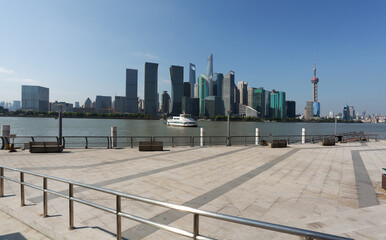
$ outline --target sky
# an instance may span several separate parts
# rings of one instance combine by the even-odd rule
[[[310,80],[313,76],[314,52],[316,53],[317,75],[320,80],[318,87],[322,115],[327,115],[330,111],[341,112],[346,104],[355,107],[357,112],[377,113],[386,114],[386,1],[320,0],[289,1],[285,0],[259,1],[197,0],[193,1],[175,0],[102,1],[98,0],[78,0],[56,1],[42,0],[26,1],[16,0],[10,1],[0,0],[0,101],[21,100],[21,85],[38,85],[50,88],[50,101],[83,102],[89,97],[94,100],[96,95],[125,96],[125,68],[138,69],[138,95],[143,98],[144,62],[158,62],[158,92],[171,89],[169,67],[173,65],[184,66],[184,81],[188,81],[189,62],[196,65],[196,75],[206,72],[207,58],[212,52],[214,73],[225,73],[230,70],[235,71],[235,81],[246,81],[248,86],[285,91],[287,99],[296,101],[296,111],[303,114],[306,101],[312,100],[312,85]]]

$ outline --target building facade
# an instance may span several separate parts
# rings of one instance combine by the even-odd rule
[[[199,115],[201,116],[205,116],[205,99],[208,95],[209,97],[209,88],[210,86],[209,81],[206,75],[205,74],[201,74],[198,79],[198,89],[199,107]]]
[[[190,63],[189,68],[189,82],[191,86],[191,92],[190,96],[193,97],[194,97],[194,86],[196,82],[196,66],[194,64]]]
[[[111,96],[103,96],[97,95],[96,98],[96,104],[95,109],[96,113],[111,113],[112,111],[112,100]]]
[[[168,93],[166,92],[168,91],[163,91],[161,97],[161,112],[165,114],[168,114],[169,112],[170,101],[170,97]]]
[[[228,112],[234,112],[234,88],[235,84],[234,81],[235,77],[235,73],[233,71],[229,71],[224,77],[223,81],[222,94],[222,98],[224,105],[224,110],[225,114],[228,114]]]
[[[296,102],[294,101],[286,101],[287,111],[287,118],[295,118],[296,116]]]
[[[277,91],[273,90],[271,93],[270,98],[270,102],[272,114],[272,118],[279,118],[281,119],[286,118],[286,108],[285,103],[286,101],[285,92],[281,91]]]
[[[125,113],[126,111],[126,107],[127,97],[121,96],[115,96],[114,103],[114,112],[117,113]]]
[[[244,105],[248,105],[248,85],[247,83],[243,81],[239,81],[237,85],[238,90],[239,94],[239,103]]]
[[[155,63],[146,62],[145,64],[144,89],[144,112],[151,115],[152,116],[156,116],[157,114],[157,105],[158,101],[157,96],[158,72],[158,65],[159,64]]]
[[[184,89],[183,76],[184,75],[182,66],[176,66],[172,65],[169,69],[170,70],[171,86],[171,100],[172,104],[171,113],[173,115],[179,115],[182,111],[182,98],[184,93]]]
[[[137,92],[138,78],[138,70],[136,69],[126,69],[126,96],[125,111],[123,112],[132,113],[137,113],[138,111],[138,105],[137,100],[138,96]]]
[[[48,112],[49,110],[49,89],[44,87],[38,86],[34,86],[22,85],[22,110],[27,111],[44,112]]]

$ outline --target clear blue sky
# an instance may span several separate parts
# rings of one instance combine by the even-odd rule
[[[167,0],[115,1],[78,0],[70,1],[8,1],[0,0],[0,101],[21,99],[21,84],[36,84],[50,88],[50,101],[84,102],[87,97],[94,99],[96,95],[125,96],[125,68],[137,68],[139,72],[138,95],[143,96],[143,70],[145,61],[159,62],[159,92],[170,89],[169,65],[180,65],[185,67],[185,81],[188,81],[188,66],[190,62],[196,64],[198,74],[206,72],[207,55],[214,54],[214,72],[236,71],[236,81],[247,81],[249,86],[286,91],[288,100],[297,101],[297,112],[303,113],[305,102],[312,99],[313,54],[316,50],[319,82],[319,99],[323,116],[330,111],[341,112],[345,104],[353,105],[358,112],[366,109],[367,113],[386,113],[386,1],[309,1],[227,1],[221,0],[197,1]]]

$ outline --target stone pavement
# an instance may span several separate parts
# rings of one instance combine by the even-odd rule
[[[136,149],[67,149],[61,154],[31,154],[26,151],[11,153],[0,151],[0,165],[8,166],[89,184],[149,198],[211,211],[334,234],[351,237],[367,239],[382,239],[385,235],[386,192],[380,187],[382,167],[386,167],[386,142],[358,143],[340,144],[330,147],[323,147],[316,144],[294,145],[281,149],[251,146],[213,147],[184,147],[172,148],[162,152],[140,152]],[[5,197],[0,199],[0,210],[16,218],[52,239],[114,239],[116,235],[115,216],[110,214],[75,202],[75,230],[68,231],[68,200],[54,196],[49,194],[48,209],[49,218],[42,218],[42,192],[26,187],[26,207],[20,207],[20,192],[19,185],[5,180]],[[202,217],[200,221],[200,234],[221,239],[299,239],[289,235],[219,221]],[[193,216],[175,211],[129,200],[122,200],[122,211],[186,230],[191,232]],[[177,236],[124,218],[122,224],[123,237],[127,239],[181,239]],[[75,196],[115,209],[115,198],[111,195],[74,187]],[[68,194],[68,185],[48,180],[48,188]],[[42,179],[25,175],[25,181],[41,187]],[[5,170],[6,176],[18,178],[18,174]],[[0,230],[0,236],[4,233]]]

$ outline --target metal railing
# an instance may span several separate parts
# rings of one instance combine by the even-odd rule
[[[200,146],[200,141],[203,137],[205,146],[227,146],[227,136],[160,136],[118,136],[115,138],[108,136],[62,136],[62,142],[65,148],[85,148],[100,147],[113,148],[113,141],[116,141],[118,147],[129,147],[133,148],[138,146],[140,141],[163,141],[164,146],[176,147],[179,146],[192,146],[190,147]],[[272,140],[281,139],[286,139],[288,144],[301,143],[302,141],[302,135],[269,135],[267,136],[260,136],[258,139],[260,145],[264,142],[268,143]],[[59,138],[55,136],[17,136],[14,140],[16,146],[21,146],[25,143],[31,141],[59,141]],[[366,134],[362,132],[351,132],[337,135],[342,137],[342,141],[352,140],[373,139],[378,140],[378,134]],[[231,145],[254,145],[256,142],[256,136],[230,136],[229,140]],[[305,143],[316,143],[320,141],[325,137],[337,137],[331,134],[329,135],[306,135]],[[2,143],[0,144],[1,149],[4,149],[6,142],[11,142],[11,140],[5,137],[0,137]]]
[[[252,227],[265,229],[292,235],[304,237],[308,240],[313,239],[346,240],[352,239],[334,235],[276,224],[244,218],[229,215],[206,211],[180,205],[173,204],[133,195],[103,188],[86,184],[64,179],[5,166],[0,166],[0,197],[4,197],[4,180],[8,180],[20,184],[20,198],[21,206],[25,206],[25,198],[24,185],[38,190],[43,191],[43,217],[48,217],[48,193],[64,198],[69,200],[69,229],[74,229],[74,202],[82,204],[99,209],[112,214],[116,215],[116,235],[118,240],[122,240],[122,217],[168,231],[176,234],[194,239],[215,239],[207,236],[200,235],[199,226],[200,217],[205,217]],[[123,212],[121,203],[124,198],[179,211],[193,215],[193,221],[192,232],[187,231],[159,223],[137,216]],[[74,196],[74,186],[81,187],[109,194],[114,195],[116,200],[116,205],[115,209],[97,204]],[[68,194],[61,193],[48,188],[48,180],[60,182],[68,184]],[[24,176],[26,174],[42,178],[42,187],[26,182]],[[4,175],[4,170],[17,171],[20,175],[20,179],[15,179]]]

